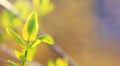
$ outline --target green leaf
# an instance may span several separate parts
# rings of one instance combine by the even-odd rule
[[[33,48],[28,49],[28,53],[26,59],[26,60],[31,61],[33,58],[35,54],[36,50],[37,47],[33,47]]]
[[[8,60],[8,63],[12,66],[18,66],[12,61]]]
[[[49,60],[47,66],[56,66],[56,63],[54,61],[50,60],[50,62]]]
[[[15,50],[14,52],[17,58],[23,61],[27,60],[26,59],[23,52],[21,54],[19,51]]]
[[[21,58],[22,62],[26,61],[26,59],[24,55],[20,55],[20,60]]]
[[[55,44],[54,43],[54,40],[53,39],[50,35],[46,34],[42,35],[38,38],[38,39],[42,41],[51,45]]]
[[[14,52],[16,56],[16,57],[20,59],[20,55],[22,55],[19,51],[15,50],[14,51]]]
[[[50,35],[46,34],[43,34],[45,35],[40,35],[42,36],[38,37],[38,39],[37,39],[31,44],[29,48],[30,48],[33,47],[31,48],[38,46],[36,45],[40,44],[41,40],[42,41],[51,45],[55,44],[54,43],[54,40],[53,39]]]
[[[38,13],[32,12],[28,17],[23,29],[23,37],[25,40],[34,41],[37,35],[38,31],[38,19],[37,14]]]
[[[17,42],[22,46],[24,47],[24,43],[20,36],[15,32],[9,28],[6,28],[7,33]]]
[[[31,48],[36,47],[39,43],[40,45],[41,40],[37,39],[28,47]]]

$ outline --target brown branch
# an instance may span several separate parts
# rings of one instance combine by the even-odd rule
[[[55,43],[54,45],[50,46],[53,50],[54,51],[58,54],[57,55],[63,58],[66,58],[67,59],[70,66],[78,66],[68,54],[62,50],[63,49],[59,47],[58,44]],[[17,9],[15,9],[13,5],[9,2],[7,0],[1,0],[6,2],[5,3],[1,3],[0,1],[0,3],[4,8],[8,10],[13,14],[23,20],[24,23],[26,21],[24,19],[20,17],[19,12],[18,13]],[[45,34],[40,30],[39,30],[39,34],[42,34],[40,33]]]

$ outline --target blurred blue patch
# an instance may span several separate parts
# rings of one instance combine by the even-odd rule
[[[97,11],[99,19],[98,26],[98,34],[100,39],[98,40],[102,41],[103,39],[103,42],[106,41],[105,43],[107,42],[112,44],[105,44],[107,46],[111,46],[117,49],[120,47],[120,0],[97,0],[97,5],[98,5],[97,9],[98,13]]]
[[[98,15],[100,20],[99,23],[100,24],[99,27],[103,27],[102,28],[105,32],[103,33],[107,33],[108,36],[110,33],[111,33],[119,36],[120,38],[120,0],[100,0],[96,1],[98,2]]]

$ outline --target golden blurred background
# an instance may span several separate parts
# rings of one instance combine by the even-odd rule
[[[41,30],[45,33],[49,34],[54,38],[56,43],[73,59],[78,66],[119,66],[120,64],[120,59],[119,52],[112,51],[112,49],[104,49],[100,47],[99,48],[98,38],[97,34],[99,30],[97,29],[98,23],[98,18],[96,15],[96,0],[52,0],[52,1],[55,5],[55,10],[42,18],[40,25],[41,25]],[[57,53],[53,51],[49,45],[45,44],[42,44],[38,46],[38,49],[34,60],[43,65],[46,66],[48,60],[52,59],[54,60],[59,57]],[[20,47],[18,47],[17,43],[15,42],[11,39],[3,42],[5,44],[9,47],[14,48],[18,48],[20,49]],[[0,51],[0,57],[4,58],[5,59],[13,59],[12,57],[2,51]],[[1,7],[1,10],[3,10],[6,8]],[[10,0],[11,2],[15,0]],[[109,41],[105,43],[110,43]],[[0,62],[0,64],[4,63],[2,62]],[[4,66],[3,65],[0,65],[0,66]],[[102,41],[101,43],[103,43]]]

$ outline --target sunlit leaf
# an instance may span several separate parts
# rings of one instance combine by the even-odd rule
[[[56,63],[54,61],[50,60],[47,65],[48,66],[56,66]]]
[[[30,48],[33,47],[31,48],[38,46],[36,45],[40,44],[41,40],[42,41],[51,45],[55,44],[54,43],[54,40],[53,39],[50,35],[46,34],[43,35],[39,36],[41,37],[37,37],[39,38],[35,40],[30,46]]]
[[[14,52],[16,56],[16,57],[20,59],[20,57],[21,53],[19,51],[15,50],[14,51]]]
[[[45,35],[41,35],[38,39],[39,39],[44,42],[49,44],[52,45],[54,44],[54,42],[53,38],[49,35],[47,34],[43,34]]]
[[[26,59],[23,53],[20,52],[16,50],[14,50],[14,52],[17,58],[23,61],[27,60]]]
[[[37,39],[30,45],[30,48],[36,47],[39,43],[40,45],[41,40]]]
[[[8,63],[12,66],[18,66],[12,61],[8,60]]]
[[[64,59],[59,58],[59,59],[56,60],[56,65],[59,66],[68,66],[68,62]]]
[[[31,61],[33,58],[36,51],[36,48],[38,47],[35,47],[28,49],[28,53],[26,59],[26,60]]]
[[[38,21],[37,14],[34,12],[33,12],[28,16],[27,21],[24,26],[23,31],[23,38],[26,40],[32,41],[36,38],[38,31]]]
[[[20,55],[20,60],[21,58],[22,62],[26,61],[26,57],[24,55]]]
[[[22,46],[24,47],[24,43],[20,36],[15,32],[9,28],[6,28],[7,33],[17,42]]]

